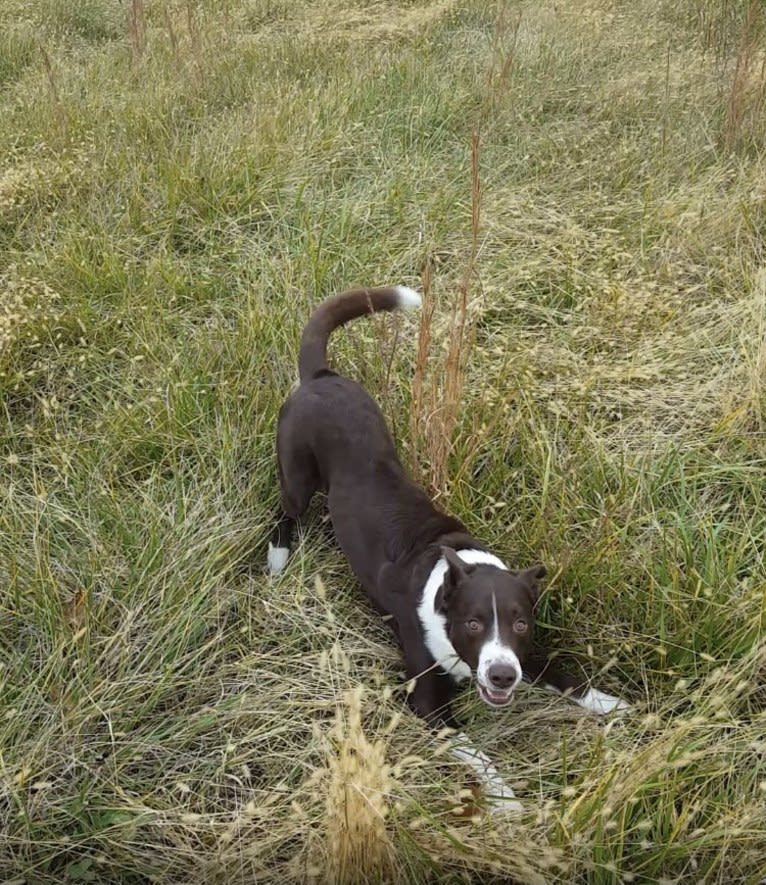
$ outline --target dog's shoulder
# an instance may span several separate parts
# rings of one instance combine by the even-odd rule
[[[387,558],[392,562],[398,562],[412,574],[415,584],[420,586],[440,556],[440,545],[452,546],[450,539],[467,539],[466,546],[481,546],[472,539],[466,528],[459,520],[436,509],[430,500],[419,486],[409,480],[401,487],[397,503],[406,497],[408,506],[404,508],[398,506],[388,514],[389,530],[386,549]],[[401,476],[402,470],[401,465],[397,465],[397,471]]]

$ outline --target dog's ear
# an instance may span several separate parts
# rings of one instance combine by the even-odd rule
[[[448,579],[451,584],[456,585],[466,576],[474,570],[473,566],[463,561],[451,547],[442,546],[441,549],[442,554],[446,561],[448,566],[447,575],[444,582]]]
[[[539,597],[541,590],[539,581],[546,576],[547,571],[544,565],[538,564],[522,571],[520,574],[524,579],[529,591],[532,602],[535,604]]]
[[[472,572],[474,567],[461,560],[452,548],[441,546],[441,552],[447,564],[447,569],[442,587],[437,594],[436,608],[445,614],[452,591]]]

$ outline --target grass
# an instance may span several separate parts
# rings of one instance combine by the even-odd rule
[[[0,439],[0,880],[7,882],[294,882],[757,883],[766,872],[766,567],[766,322],[763,10],[757,2],[697,0],[510,2],[483,0],[142,2],[7,0],[0,11],[0,382],[3,388]],[[614,723],[599,722],[562,700],[524,690],[510,715],[492,716],[468,691],[458,703],[466,728],[512,782],[528,811],[518,822],[461,816],[463,773],[406,708],[401,661],[390,635],[365,603],[316,506],[284,577],[267,580],[263,556],[278,496],[274,452],[275,413],[294,380],[299,333],[312,305],[346,286],[403,282],[427,290],[426,326],[404,317],[363,320],[332,339],[333,364],[364,382],[381,403],[408,464],[440,501],[512,563],[546,562],[551,576],[541,603],[540,636],[604,689],[630,696],[636,711]]]

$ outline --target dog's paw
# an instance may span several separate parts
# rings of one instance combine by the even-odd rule
[[[461,791],[458,805],[451,811],[456,817],[478,819],[484,814],[494,817],[522,814],[524,810],[523,805],[516,799],[514,791],[500,779],[496,777],[481,783],[477,780],[470,781],[467,787]]]
[[[590,687],[585,694],[578,698],[573,698],[578,705],[591,712],[597,715],[604,716],[614,712],[623,711],[629,711],[631,708],[629,704],[620,698]]]
[[[472,769],[475,787],[482,795],[487,812],[492,815],[498,815],[523,812],[523,806],[516,798],[513,790],[503,779],[486,754],[471,745],[464,733],[458,733],[452,739],[451,748],[452,754]]]
[[[486,801],[488,813],[493,816],[499,816],[507,814],[521,814],[524,810],[522,803],[516,799],[515,793],[510,786],[500,779],[494,779],[484,785],[484,793]]]
[[[285,567],[287,563],[289,555],[289,548],[285,547],[275,547],[269,542],[267,561],[268,570],[271,575],[278,575]]]

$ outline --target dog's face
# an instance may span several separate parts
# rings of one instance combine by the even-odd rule
[[[481,564],[471,565],[462,561],[452,549],[444,547],[442,553],[448,566],[443,585],[436,598],[436,609],[446,617],[446,630],[449,639],[458,654],[476,676],[480,696],[488,706],[503,707],[510,703],[515,689],[522,677],[522,666],[531,649],[535,606],[539,593],[539,580],[545,576],[545,568],[539,565],[520,572],[507,571],[494,566]]]

